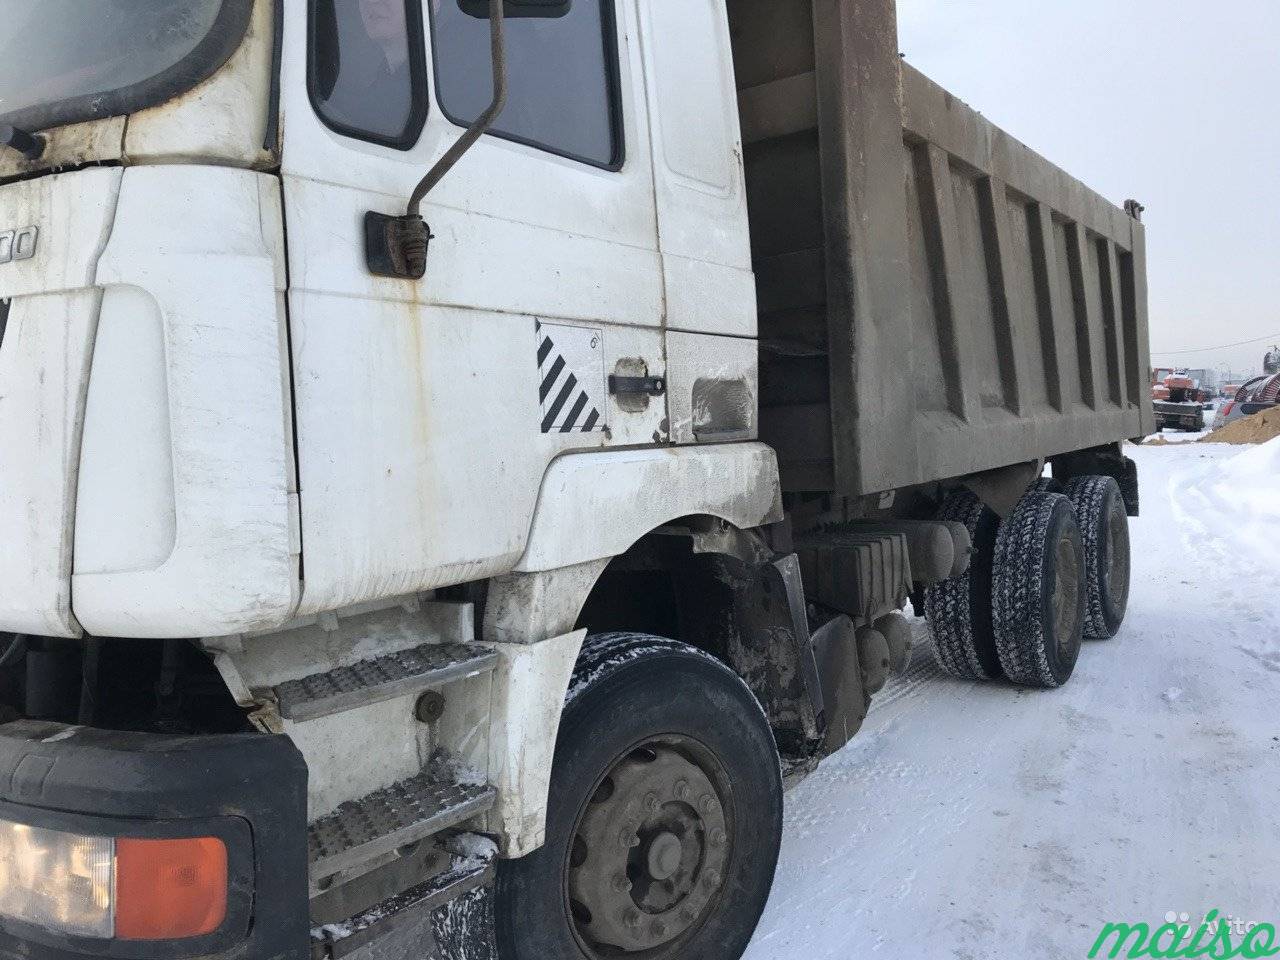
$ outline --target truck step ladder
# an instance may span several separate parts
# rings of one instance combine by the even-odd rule
[[[280,684],[273,689],[282,719],[299,722],[317,719],[355,708],[413,694],[493,670],[498,656],[491,650],[458,644],[425,644],[414,648]]]
[[[311,882],[313,889],[323,880],[367,864],[404,846],[420,841],[464,822],[492,808],[496,792],[487,785],[443,781],[421,774],[341,805],[336,811],[313,822],[308,831]]]

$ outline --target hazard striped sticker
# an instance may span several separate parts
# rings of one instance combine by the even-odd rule
[[[539,379],[539,398],[542,433],[587,433],[605,429],[605,425],[597,399],[602,394],[604,382],[603,365],[602,332],[595,329],[552,325],[535,322]]]

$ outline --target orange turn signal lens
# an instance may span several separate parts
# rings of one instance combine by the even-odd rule
[[[227,915],[228,874],[228,854],[224,841],[208,837],[176,840],[117,839],[116,844],[116,878],[115,935],[117,939],[154,941],[184,939],[211,934],[221,927]]]

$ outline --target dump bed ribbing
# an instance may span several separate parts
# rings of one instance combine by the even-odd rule
[[[1005,133],[899,59],[894,2],[730,0],[760,313],[762,437],[778,450],[786,489],[859,495],[964,475],[1140,436],[1154,429],[1146,379],[1148,359],[1144,237],[1141,223]]]

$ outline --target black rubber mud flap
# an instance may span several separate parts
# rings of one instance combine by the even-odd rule
[[[831,620],[813,634],[813,646],[822,682],[824,701],[826,705],[827,727],[820,753],[823,757],[833,754],[850,741],[860,728],[868,712],[870,699],[863,686],[855,627],[849,616],[841,615]]]

